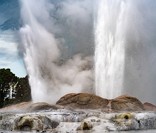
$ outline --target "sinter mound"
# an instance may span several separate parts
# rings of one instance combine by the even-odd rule
[[[56,105],[54,105],[42,102],[37,103],[27,102],[14,105],[10,106],[0,109],[0,112],[20,111],[25,112],[33,112],[45,110],[54,110],[66,108],[67,109],[73,109],[71,110],[78,109],[99,109],[104,112],[113,112],[132,111],[144,111],[142,110],[151,111],[156,111],[156,106],[150,103],[146,103],[142,104],[137,98],[129,96],[124,95],[116,98],[114,99],[107,99],[97,96],[93,94],[83,93],[71,93],[62,97],[57,101]]]
[[[143,105],[137,98],[128,96],[121,96],[114,99],[108,100],[110,99],[105,99],[101,97],[92,94],[82,93],[72,93],[64,96],[59,99],[56,104],[72,108],[77,109],[103,109],[103,111],[111,111],[109,112],[116,111],[140,111],[144,110],[144,106]]]

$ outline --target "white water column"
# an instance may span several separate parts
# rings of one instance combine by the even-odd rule
[[[110,99],[115,97],[121,95],[123,87],[124,66],[125,52],[125,39],[126,19],[126,4],[124,0],[99,0],[99,4],[96,21],[95,24],[95,82],[96,94],[101,96],[105,98],[110,98]]]

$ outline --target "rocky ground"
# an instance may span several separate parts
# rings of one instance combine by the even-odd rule
[[[156,112],[154,112],[156,108],[155,105],[148,103],[143,104],[136,98],[128,96],[121,96],[111,100],[102,98],[91,94],[82,93],[72,94],[74,93],[63,96],[55,105],[51,105],[46,103],[33,103],[29,102],[27,103],[23,103],[1,109],[0,118],[0,129],[4,131],[12,131],[16,132],[21,131],[56,132],[66,133],[73,132],[81,132],[79,133],[85,132],[89,133],[96,132],[94,133],[107,132],[128,131],[139,130],[156,129]]]

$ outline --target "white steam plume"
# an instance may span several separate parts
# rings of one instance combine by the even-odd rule
[[[23,21],[24,25],[20,30],[22,42],[25,49],[24,58],[29,76],[29,80],[31,88],[32,98],[34,102],[38,102],[43,101],[50,103],[54,103],[63,95],[67,93],[76,92],[92,92],[93,81],[92,70],[92,57],[87,57],[80,55],[82,54],[75,55],[67,61],[61,60],[61,52],[59,48],[62,47],[63,42],[56,38],[54,23],[50,16],[50,10],[54,7],[46,0],[21,0],[21,14]]]
[[[98,86],[97,90],[98,94],[106,97],[115,95],[118,90],[122,88],[122,93],[119,91],[118,95],[121,94],[125,94],[135,96],[144,102],[146,101],[156,103],[156,97],[155,99],[156,89],[156,39],[155,35],[156,31],[156,1],[154,0],[99,0],[101,5],[100,18],[98,15],[98,20],[96,27],[97,27],[96,32],[97,37],[96,43],[98,44],[96,48],[95,57],[96,66],[96,70],[99,74],[95,79]]]
[[[54,102],[61,96],[69,92],[73,92],[92,91],[93,78],[92,73],[92,57],[85,57],[92,55],[94,50],[93,23],[97,18],[96,14],[94,14],[93,6],[97,0],[25,0],[21,0],[21,14],[24,25],[21,31],[22,41],[25,46],[25,60],[30,79],[30,83],[32,88],[32,92],[33,100],[38,101],[43,101]],[[107,21],[110,29],[113,34],[118,28],[118,33],[122,34],[124,41],[124,57],[124,62],[123,89],[123,93],[137,97],[141,100],[156,103],[155,95],[156,91],[155,87],[156,85],[155,78],[156,80],[156,53],[155,55],[156,47],[156,39],[155,35],[156,31],[156,0],[107,0],[111,5],[122,2],[123,16],[120,21],[116,21],[120,8],[114,8],[114,6],[109,6],[108,16],[112,19]],[[121,22],[121,26],[116,27],[117,23],[115,22]],[[116,84],[112,84],[114,89],[118,89]],[[82,53],[84,56],[79,55],[73,56],[78,53]],[[101,19],[106,23],[105,18]],[[109,15],[113,14],[113,17],[109,16]],[[113,80],[118,81],[116,78]]]
[[[156,62],[156,39],[155,35],[156,31],[156,13],[155,15],[156,9],[156,1],[154,0],[126,0],[125,3],[127,11],[127,31],[125,32],[126,36],[125,55],[125,60],[124,81],[124,93],[134,96],[138,97],[141,101],[148,101],[153,103],[156,104],[155,94],[156,94]]]

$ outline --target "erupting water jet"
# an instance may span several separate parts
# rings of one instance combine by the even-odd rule
[[[125,52],[125,34],[124,36],[125,26],[124,28],[125,23],[126,15],[125,17],[126,9],[125,2],[120,0],[114,1],[105,0],[101,0],[99,3],[99,7],[97,15],[97,20],[95,28],[95,78],[95,82],[96,94],[106,98],[113,98],[117,96],[121,95],[123,87],[124,66]]]
[[[72,92],[94,92],[102,97],[111,99],[123,94],[135,96],[142,100],[146,101],[155,102],[154,99],[151,99],[151,95],[155,94],[155,86],[156,84],[154,80],[156,76],[155,67],[156,66],[155,49],[154,42],[156,42],[154,35],[156,31],[154,27],[156,22],[156,15],[150,15],[155,9],[152,5],[148,6],[149,2],[145,0],[130,0],[132,1],[124,0],[98,0],[97,12],[94,18],[95,24],[94,31],[95,33],[95,42],[94,63],[92,60],[92,56],[84,57],[80,55],[70,54],[70,59],[65,59],[62,63],[62,54],[66,53],[60,48],[64,47],[65,42],[69,42],[68,46],[72,46],[70,51],[72,51],[75,44],[73,43],[85,40],[85,36],[80,39],[76,39],[82,31],[82,34],[86,33],[83,29],[92,22],[89,16],[93,15],[93,11],[86,10],[88,6],[86,3],[93,3],[96,1],[90,2],[84,2],[80,1],[73,6],[77,9],[75,14],[70,14],[72,9],[72,4],[68,1],[64,1],[58,2],[59,8],[55,6],[56,10],[52,10],[55,5],[48,3],[51,1],[21,0],[21,14],[23,22],[23,26],[20,31],[25,50],[24,57],[27,70],[29,75],[29,79],[32,91],[32,95],[33,101],[42,101],[55,103],[57,99],[66,94]],[[70,26],[74,28],[72,35],[66,36],[66,32]],[[68,28],[64,29],[62,24],[56,25],[53,23],[57,23],[60,18],[59,23],[68,23]],[[73,19],[68,19],[69,15],[73,17],[77,12],[81,16]],[[81,25],[81,30],[77,32],[78,28],[73,27],[78,23]],[[84,26],[81,20],[79,23],[79,19],[83,19],[86,18]],[[55,19],[50,15],[51,11],[55,12],[51,15],[56,15]],[[82,44],[77,46],[81,47],[87,44],[83,42]],[[38,8],[33,8],[36,3]],[[38,10],[42,8],[42,13]],[[143,93],[148,89],[148,93]],[[83,48],[80,49],[79,52],[81,52]],[[95,69],[93,73],[93,65]],[[51,96],[55,96],[52,99]]]

